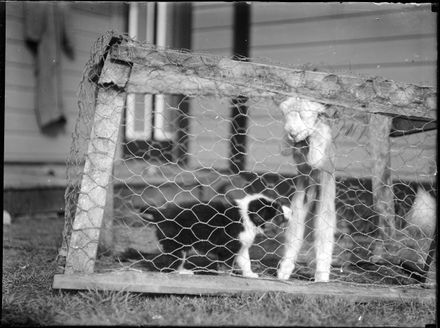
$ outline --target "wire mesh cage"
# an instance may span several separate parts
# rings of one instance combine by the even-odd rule
[[[302,175],[301,162],[293,158],[280,105],[288,97],[302,98],[323,104],[325,112],[318,115],[329,126],[335,151],[331,173],[336,184],[335,197],[336,219],[330,276],[331,281],[379,285],[415,285],[421,282],[436,283],[432,265],[436,226],[436,141],[435,92],[433,88],[402,84],[380,78],[347,76],[238,61],[216,56],[159,48],[109,32],[96,41],[85,69],[79,95],[79,113],[68,162],[66,198],[65,225],[60,253],[60,271],[64,274],[128,271],[256,277],[275,280],[285,247],[287,222],[294,209],[291,204]],[[303,242],[290,280],[312,281],[315,269],[315,201],[306,217]],[[251,272],[240,261],[249,261]],[[246,260],[245,243],[250,256]],[[311,185],[320,183],[311,179]]]

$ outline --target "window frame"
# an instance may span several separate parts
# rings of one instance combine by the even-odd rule
[[[124,141],[123,154],[125,158],[141,158],[149,161],[187,163],[188,137],[188,124],[187,115],[189,111],[189,105],[183,96],[175,95],[143,95],[143,128],[139,132],[136,128],[136,108],[140,95],[128,94],[124,117]],[[130,37],[153,44],[159,47],[170,47],[191,49],[191,41],[192,5],[188,3],[147,2],[149,3],[129,3],[128,20],[128,31]],[[176,116],[174,131],[165,131],[166,120],[163,114],[165,110],[171,110],[174,104],[180,104]]]

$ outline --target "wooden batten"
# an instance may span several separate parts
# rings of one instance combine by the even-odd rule
[[[417,117],[436,121],[436,90],[432,87],[423,87],[411,84],[399,83],[378,77],[370,78],[348,76],[331,73],[299,70],[248,62],[235,61],[227,58],[169,50],[162,50],[128,41],[112,46],[110,54],[112,59],[129,63],[133,66],[126,88],[127,92],[144,93],[178,93],[190,95],[216,95],[227,97],[245,96],[257,98],[271,98],[277,103],[290,96],[302,97],[328,105],[337,112],[349,112],[350,117],[360,116],[367,113],[379,113],[394,116]]]
[[[391,117],[386,117],[379,115],[371,115],[369,126],[369,134],[370,150],[373,161],[372,174],[372,188],[374,209],[378,217],[378,225],[383,239],[394,237],[395,227],[394,196],[392,188],[393,183],[391,173],[390,140],[390,134],[392,123]]]
[[[228,295],[238,293],[255,293],[272,291],[288,293],[294,295],[317,296],[335,296],[361,301],[377,299],[396,300],[408,299],[427,300],[435,300],[435,289],[411,288],[407,286],[401,287],[391,287],[375,285],[364,285],[334,282],[328,283],[316,283],[300,281],[282,281],[274,279],[253,279],[235,276],[193,275],[181,275],[173,273],[168,274],[155,272],[125,271],[118,271],[109,273],[54,275],[53,289],[82,290],[111,290],[160,294],[214,295]]]

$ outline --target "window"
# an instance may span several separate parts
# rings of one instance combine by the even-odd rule
[[[124,151],[125,155],[130,158],[139,156],[145,159],[153,160],[185,162],[185,146],[186,139],[184,135],[187,131],[185,116],[189,106],[180,95],[146,95],[128,94],[125,118],[125,137],[126,145]],[[131,2],[129,6],[129,36],[161,47],[182,48],[190,49],[191,31],[191,3],[183,3],[153,2],[137,3]],[[179,140],[179,146],[175,143]]]

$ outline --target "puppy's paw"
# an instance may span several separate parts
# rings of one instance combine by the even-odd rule
[[[329,282],[329,272],[316,272],[314,277],[314,281],[317,282]]]
[[[290,274],[283,272],[277,272],[277,278],[281,280],[288,280],[290,278]]]
[[[243,276],[249,278],[257,278],[259,277],[258,274],[251,271],[252,272],[249,272],[243,273]]]
[[[186,275],[194,275],[194,272],[190,270],[182,268],[180,270],[179,268],[176,272],[179,274]]]

